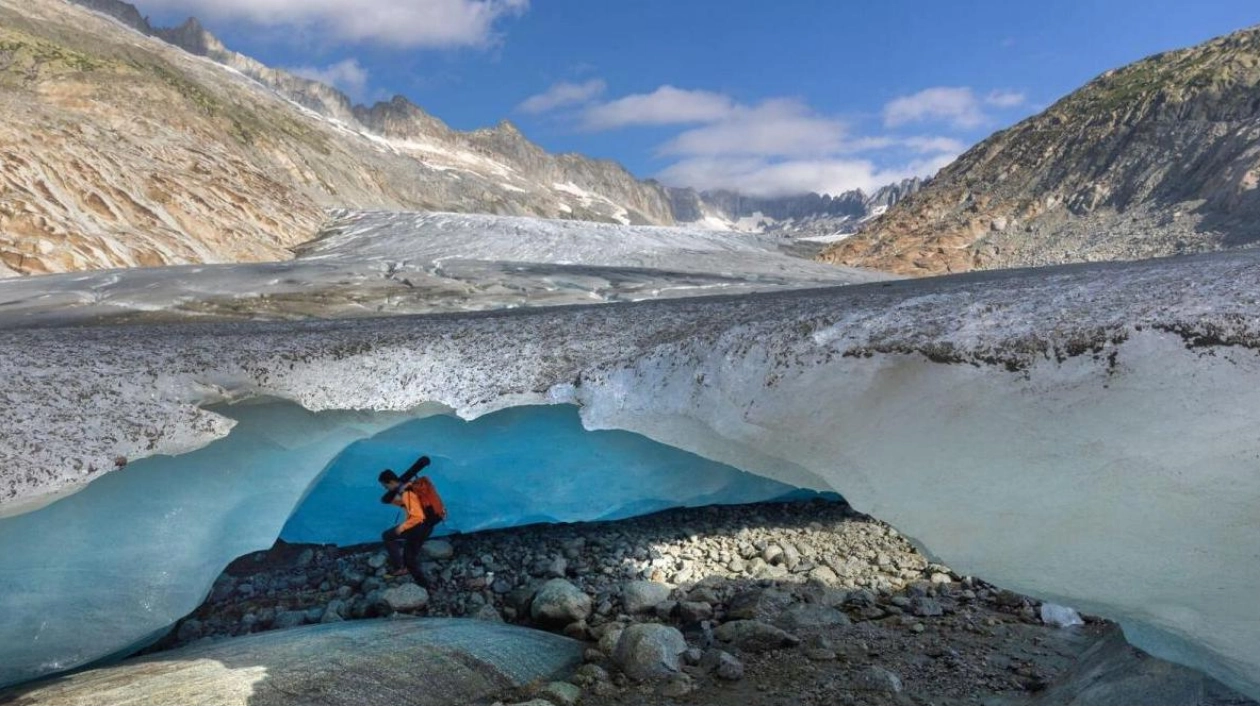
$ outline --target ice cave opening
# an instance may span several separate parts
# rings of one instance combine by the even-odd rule
[[[237,422],[229,435],[191,453],[141,459],[40,510],[0,520],[0,686],[23,682],[129,652],[152,641],[202,602],[221,571],[236,557],[270,547],[278,537],[290,542],[348,545],[378,540],[381,530],[396,521],[397,508],[381,504],[377,473],[384,468],[404,469],[421,453],[434,460],[426,472],[440,489],[451,516],[439,533],[466,532],[541,522],[611,520],[674,507],[806,498],[817,494],[697,456],[628,431],[584,429],[575,405],[516,406],[464,422],[439,405],[404,412],[310,411],[284,400],[255,399],[212,409]]]

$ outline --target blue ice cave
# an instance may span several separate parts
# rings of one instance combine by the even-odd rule
[[[214,409],[238,422],[228,436],[187,455],[147,457],[97,480],[83,490],[36,511],[0,520],[0,687],[59,672],[145,645],[198,605],[224,567],[238,556],[271,546],[278,536],[292,542],[352,544],[377,540],[381,530],[396,521],[397,508],[381,504],[377,473],[384,468],[404,469],[422,452],[434,459],[428,473],[443,494],[450,515],[441,532],[465,532],[545,521],[578,521],[621,518],[672,507],[771,500],[799,495],[793,488],[626,432],[583,430],[575,406],[515,407],[468,422],[446,415],[336,411],[313,413],[286,401],[256,400]]]

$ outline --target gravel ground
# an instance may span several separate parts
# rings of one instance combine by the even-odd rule
[[[1091,616],[1072,629],[1044,624],[1038,600],[1005,591],[928,561],[896,530],[837,501],[680,509],[622,521],[528,527],[438,538],[425,545],[426,590],[406,578],[386,578],[385,557],[378,544],[347,548],[285,545],[238,559],[219,579],[206,602],[149,651],[303,624],[395,615],[462,616],[536,626],[588,642],[587,662],[566,682],[537,685],[501,698],[506,702],[541,700],[555,704],[947,704],[1028,701],[1075,664],[1079,656],[1117,626]]]

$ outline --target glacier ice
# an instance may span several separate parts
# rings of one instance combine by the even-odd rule
[[[73,338],[56,328],[0,329],[0,513],[20,513],[95,478],[110,479],[113,458],[184,453],[224,436],[232,424],[207,404],[267,395],[312,410],[409,411],[422,404],[444,405],[466,420],[526,404],[573,403],[587,429],[620,429],[797,487],[839,490],[856,507],[890,522],[960,571],[1120,621],[1133,642],[1157,655],[1199,667],[1254,696],[1260,695],[1260,616],[1251,610],[1260,544],[1260,409],[1254,397],[1260,381],[1260,252],[1238,251],[1199,257],[995,273],[755,295],[501,312],[350,320],[75,328]]]
[[[339,454],[284,527],[280,538],[292,542],[348,545],[379,540],[380,532],[396,520],[397,508],[381,505],[376,473],[385,468],[403,469],[422,451],[434,460],[426,472],[434,481],[452,513],[436,533],[468,532],[540,522],[564,522],[618,519],[674,507],[775,500],[799,495],[792,486],[754,475],[652,441],[640,435],[619,431],[585,431],[573,405],[513,407],[466,422],[450,416],[432,416],[402,423],[353,444]]]
[[[384,467],[405,468],[422,450],[434,459],[428,472],[439,486],[451,515],[438,532],[467,531],[537,522],[612,519],[678,506],[771,500],[793,495],[792,487],[688,454],[625,431],[584,431],[573,406],[514,407],[467,423],[429,407],[401,413],[329,411],[314,413],[287,402],[268,399],[215,408],[236,423],[230,435],[188,455],[149,457],[99,479],[80,492],[29,514],[0,519],[0,686],[79,665],[142,642],[196,608],[221,570],[235,557],[270,546],[277,536],[296,542],[352,544],[379,540],[381,530],[397,522],[395,507],[381,504],[377,473]]]
[[[1064,628],[1083,625],[1084,621],[1075,609],[1048,602],[1041,604],[1040,617],[1045,624]]]
[[[759,234],[716,232],[697,228],[632,226],[471,214],[366,212],[337,212],[321,237],[303,246],[294,260],[276,263],[180,266],[70,273],[28,278],[0,279],[0,324],[25,326],[87,322],[165,321],[172,318],[259,319],[323,318],[443,312],[643,300],[837,285],[890,279],[890,274],[823,265],[782,254],[777,239]]]

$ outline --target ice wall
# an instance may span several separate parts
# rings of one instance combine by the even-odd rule
[[[350,544],[379,540],[380,531],[398,521],[395,507],[381,504],[377,474],[383,467],[404,468],[422,451],[434,459],[429,471],[443,494],[450,516],[442,531],[466,531],[552,520],[570,521],[620,517],[683,505],[751,502],[788,496],[793,488],[624,432],[586,432],[573,406],[519,407],[467,422],[421,408],[407,413],[311,412],[288,402],[270,400],[215,407],[236,422],[230,435],[188,455],[149,457],[91,483],[85,490],[33,512],[0,520],[0,686],[80,665],[141,643],[196,608],[228,561],[271,545],[281,531],[289,541]]]
[[[854,505],[895,524],[959,570],[1119,619],[1143,649],[1198,666],[1254,696],[1260,696],[1260,615],[1251,610],[1260,572],[1254,549],[1260,546],[1260,404],[1260,251],[1238,251],[1204,257],[1007,272],[777,294],[486,314],[330,322],[79,329],[72,338],[56,330],[0,331],[0,513],[27,507],[108,470],[112,459],[188,449],[223,435],[223,421],[198,404],[226,396],[273,395],[311,409],[408,410],[423,402],[441,403],[468,419],[513,406],[576,402],[587,427],[622,429],[795,486],[840,489]]]
[[[377,473],[386,467],[401,472],[422,452],[434,460],[426,472],[434,481],[448,506],[449,517],[436,533],[467,532],[539,522],[564,522],[617,519],[674,507],[765,501],[796,495],[793,487],[663,445],[640,435],[619,431],[585,431],[573,405],[514,407],[467,422],[448,416],[436,416],[402,423],[351,445],[337,457],[285,526],[280,536],[287,541],[348,545],[379,540],[380,531],[399,520],[397,507],[381,505]]]

